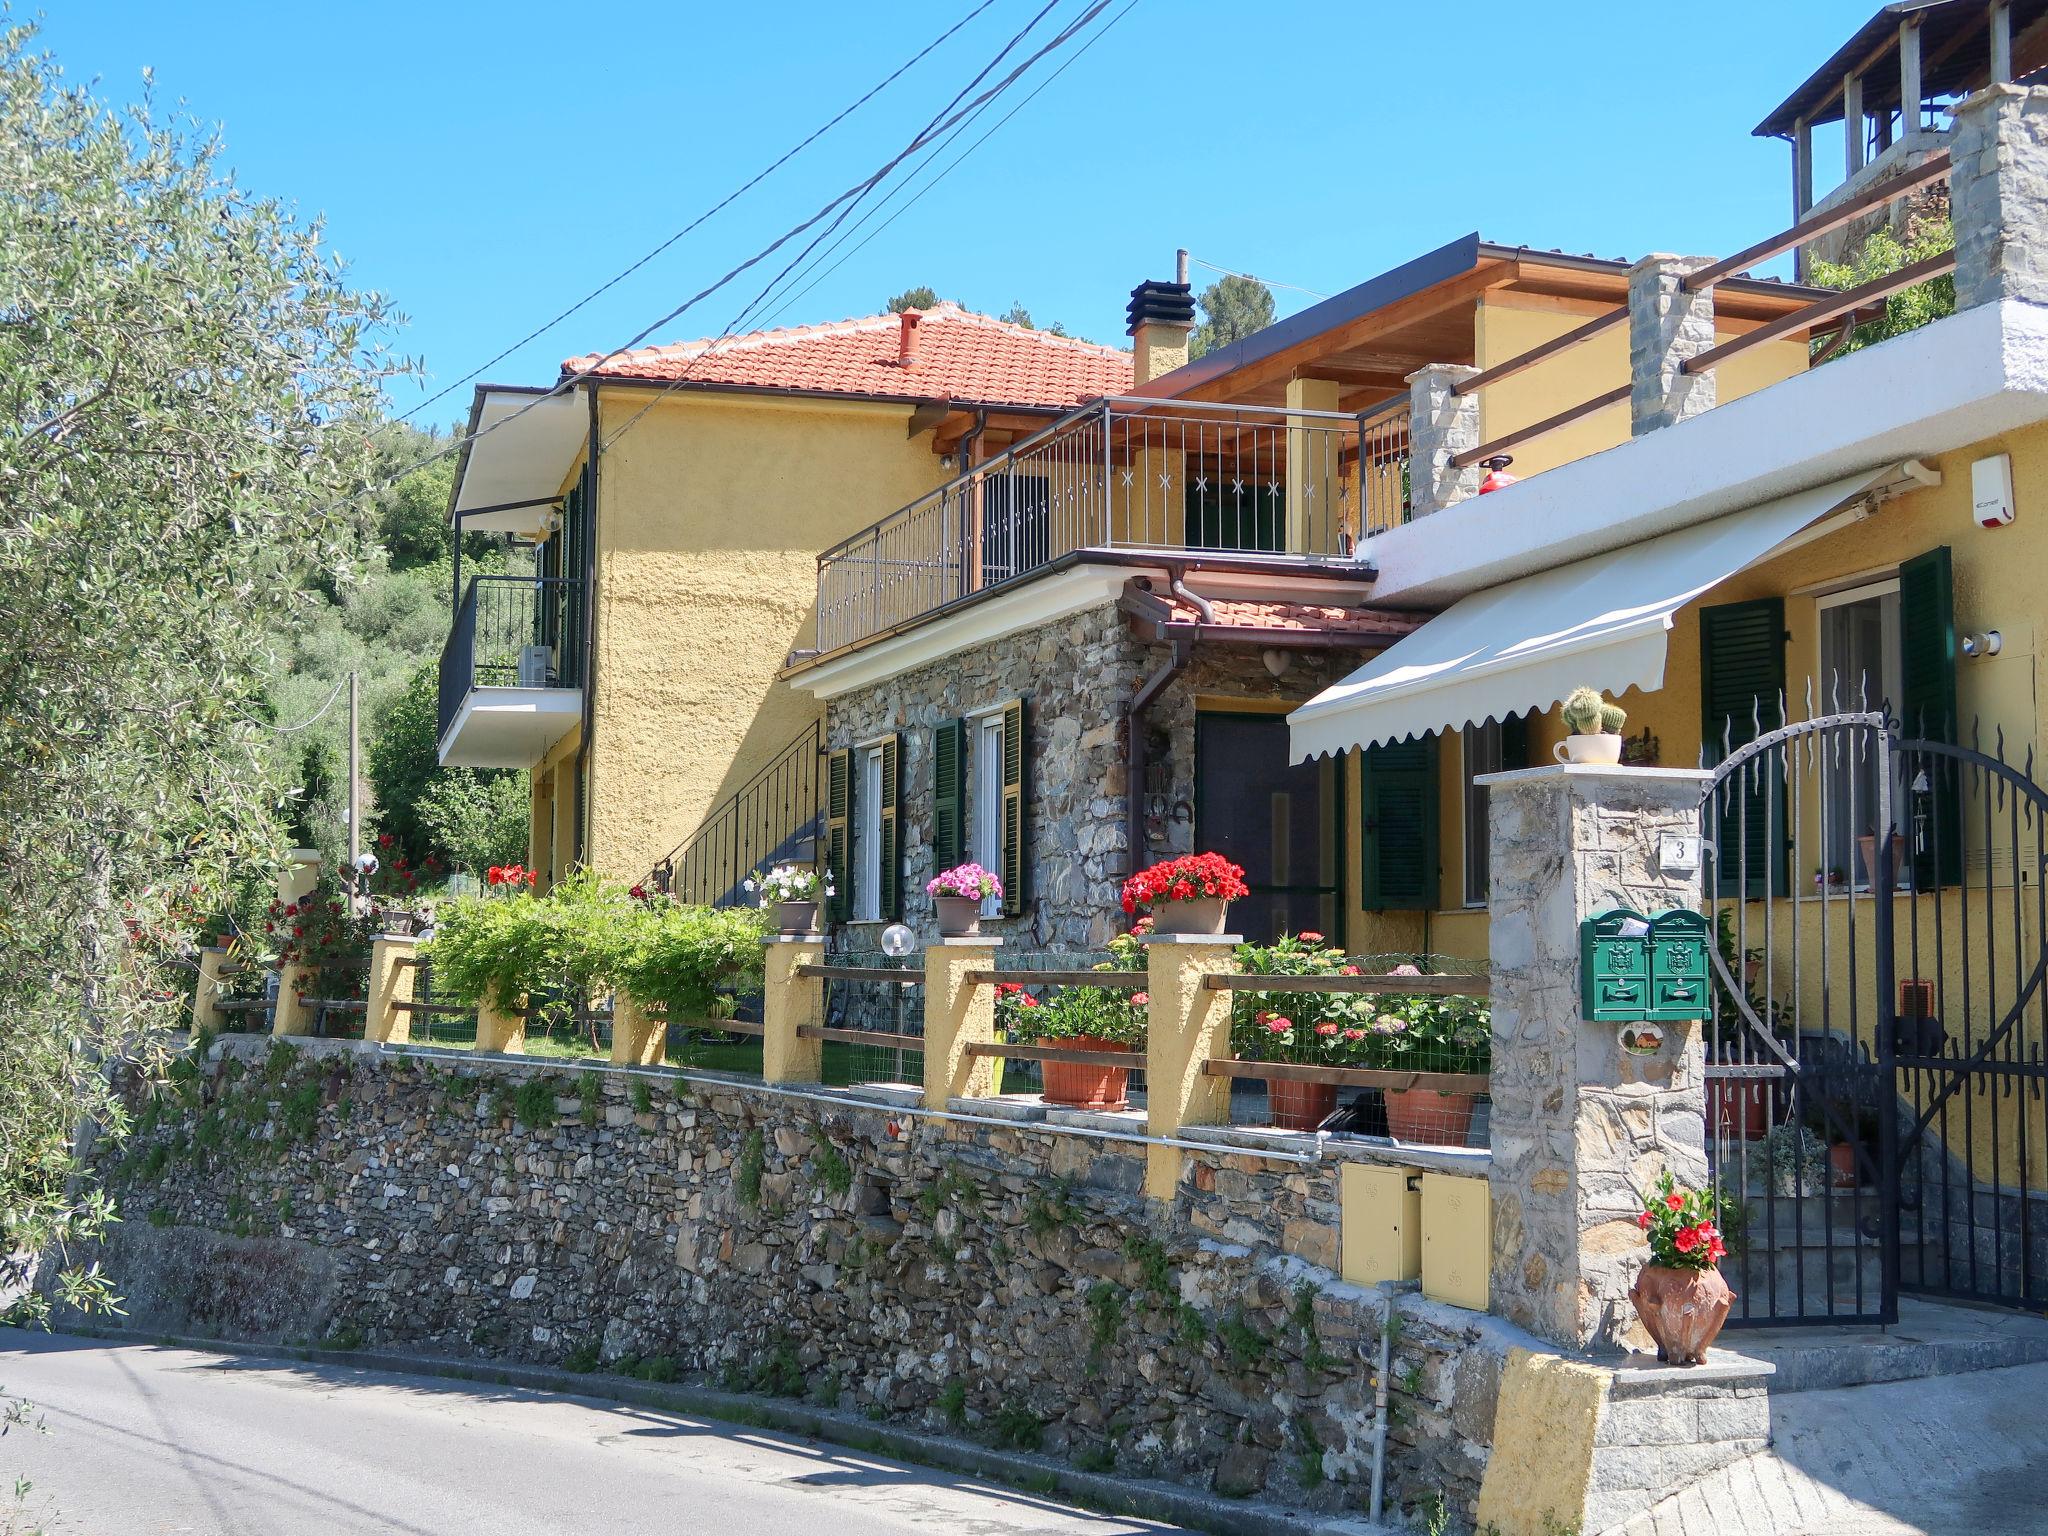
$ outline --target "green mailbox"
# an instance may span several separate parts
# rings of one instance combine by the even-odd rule
[[[1704,1018],[1710,1010],[1707,919],[1694,912],[1676,908],[1652,915],[1618,907],[1601,910],[1584,920],[1581,927],[1581,966],[1583,1017],[1594,1022],[1677,1022]]]
[[[1649,941],[1651,993],[1647,1018],[1653,1022],[1678,1022],[1705,1018],[1710,1012],[1711,1001],[1708,953],[1709,927],[1706,917],[1694,911],[1671,909],[1651,916]]]

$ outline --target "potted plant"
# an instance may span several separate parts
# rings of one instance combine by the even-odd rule
[[[1725,1322],[1736,1295],[1715,1266],[1728,1250],[1717,1225],[1718,1205],[1716,1191],[1680,1189],[1668,1171],[1641,1197],[1643,1208],[1637,1220],[1651,1247],[1651,1259],[1639,1272],[1629,1294],[1640,1322],[1656,1343],[1659,1360],[1684,1367],[1701,1363]]]
[[[1490,1007],[1478,998],[1429,994],[1362,995],[1351,1000],[1362,1032],[1358,1053],[1364,1064],[1380,1070],[1480,1074],[1490,1070]],[[1423,1086],[1383,1091],[1390,1136],[1419,1144],[1463,1146],[1467,1139],[1476,1103],[1475,1093]],[[1418,967],[1403,962],[1390,975],[1422,975]]]
[[[945,871],[927,883],[926,891],[933,901],[940,936],[944,938],[968,937],[978,935],[983,902],[1003,895],[1000,877],[971,861]]]
[[[1606,701],[1597,689],[1582,686],[1574,690],[1563,703],[1560,714],[1570,734],[1553,748],[1553,756],[1561,763],[1586,764],[1617,764],[1622,755],[1622,732],[1627,720],[1626,713],[1618,706]]]
[[[776,909],[778,930],[784,937],[816,933],[821,890],[826,899],[836,894],[829,880],[822,880],[815,869],[794,864],[782,864],[764,873],[757,870],[743,882],[744,889],[757,896],[762,909],[772,906]]]
[[[1344,1065],[1361,1036],[1346,1007],[1352,1000],[1344,995],[1289,990],[1285,977],[1358,974],[1358,967],[1346,964],[1342,949],[1325,945],[1323,934],[1306,931],[1282,937],[1272,945],[1241,945],[1235,953],[1241,973],[1274,978],[1271,988],[1233,992],[1233,1053],[1241,1059],[1301,1065]],[[1338,1085],[1269,1076],[1266,1080],[1270,1123],[1283,1129],[1314,1130],[1336,1109]]]
[[[1141,907],[1150,912],[1156,934],[1222,934],[1229,901],[1249,895],[1242,867],[1213,852],[1180,856],[1154,864],[1126,879],[1122,888],[1122,907],[1127,915],[1136,916]]]
[[[1822,1194],[1828,1188],[1832,1175],[1826,1142],[1804,1124],[1789,1121],[1772,1127],[1763,1139],[1762,1149],[1769,1172],[1772,1192],[1781,1198],[1800,1198]]]
[[[1879,877],[1878,857],[1880,840],[1874,828],[1858,837],[1859,852],[1869,886],[1874,891],[1878,889]],[[1895,884],[1899,873],[1898,853],[1903,841],[1895,827],[1889,827],[1883,840],[1888,847],[1892,877]]]
[[[1058,1061],[1041,1061],[1045,1101],[1062,1106],[1110,1110],[1127,1109],[1128,1064],[1117,1064],[1115,1057],[1132,1058],[1144,1040],[1149,995],[1080,986],[1061,987],[1040,1000],[1018,982],[997,983],[997,1021],[1009,1038],[1071,1050],[1102,1053],[1109,1058],[1102,1066]]]

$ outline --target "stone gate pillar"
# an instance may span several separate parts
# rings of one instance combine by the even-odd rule
[[[1665,1044],[1654,1056],[1625,1054],[1615,1026],[1582,1019],[1579,923],[1599,909],[1621,905],[1648,914],[1672,907],[1699,910],[1698,808],[1712,775],[1694,771],[1568,765],[1484,776],[1490,799],[1492,1071],[1492,1311],[1566,1348],[1619,1347],[1636,1324],[1625,1291],[1647,1251],[1637,1226],[1638,1191],[1668,1168],[1682,1184],[1698,1186],[1706,1180],[1702,1025],[1665,1024]]]

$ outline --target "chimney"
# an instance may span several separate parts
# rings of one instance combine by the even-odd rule
[[[1190,283],[1147,280],[1133,289],[1127,309],[1128,331],[1133,340],[1134,385],[1141,386],[1187,363],[1189,338],[1194,325],[1195,307]]]
[[[907,309],[899,313],[899,344],[898,365],[907,369],[914,366],[918,347],[918,329],[924,317],[923,312],[915,309]]]

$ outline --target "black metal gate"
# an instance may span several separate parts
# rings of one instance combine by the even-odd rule
[[[2044,1125],[2044,857],[2048,857],[2048,795],[1999,754],[1902,736],[1881,711],[1832,714],[1765,732],[1725,752],[1702,808],[1703,876],[1716,934],[1715,1005],[1707,1033],[1706,1136],[1730,1251],[1722,1269],[1739,1295],[1729,1326],[1896,1322],[1900,1289],[2012,1304],[2041,1303],[2048,1282],[2048,1125]]]

